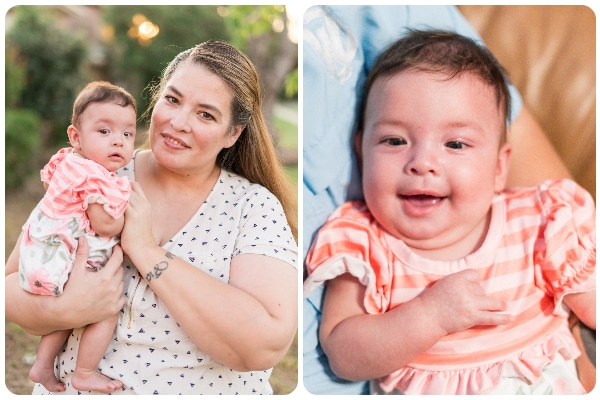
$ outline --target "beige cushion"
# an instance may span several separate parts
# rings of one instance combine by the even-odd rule
[[[487,46],[507,70],[510,78],[522,94],[524,101],[540,124],[575,179],[595,197],[596,131],[595,47],[596,33],[594,12],[586,6],[458,6],[461,11],[481,35]]]

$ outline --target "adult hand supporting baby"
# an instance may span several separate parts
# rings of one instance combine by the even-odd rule
[[[439,326],[446,334],[464,330],[477,325],[505,325],[515,320],[512,315],[499,313],[507,308],[506,302],[498,298],[486,294],[481,284],[481,277],[477,271],[472,269],[467,269],[447,276],[437,282],[421,296],[423,301],[431,312],[431,318],[436,319]]]
[[[123,277],[124,273],[121,264],[123,260],[123,253],[119,245],[113,247],[113,253],[103,268],[95,273],[86,267],[89,249],[88,244],[84,237],[79,237],[73,268],[62,295],[57,298],[58,301],[53,303],[54,308],[53,315],[66,314],[68,327],[80,327],[109,318],[119,312],[125,303]]]
[[[74,262],[73,270],[61,296],[43,296],[35,295],[21,289],[19,285],[18,269],[19,247],[22,239],[21,235],[6,264],[5,277],[6,298],[11,300],[5,303],[5,318],[19,325],[32,335],[41,336],[59,330],[69,329],[82,326],[105,319],[117,313],[125,305],[122,261],[123,253],[119,246],[113,247],[113,254],[103,269],[97,272],[93,272],[86,268],[89,250],[88,244],[84,238],[80,238]]]

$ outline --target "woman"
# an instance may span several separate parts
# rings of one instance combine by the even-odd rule
[[[123,381],[123,388],[113,394],[272,394],[268,380],[273,366],[281,359],[291,344],[297,325],[297,284],[296,207],[261,114],[258,76],[252,64],[244,54],[224,42],[206,42],[179,54],[166,69],[153,94],[149,133],[150,150],[137,150],[131,163],[119,172],[134,181],[121,240],[124,256],[123,268],[119,268],[122,254],[118,246],[104,269],[92,275],[79,266],[88,246],[81,241],[76,265],[62,295],[36,313],[42,305],[26,293],[18,290],[14,250],[6,265],[7,317],[35,335],[89,324],[121,310],[118,327],[100,368],[103,374]],[[75,330],[58,359],[57,370],[69,393],[72,364],[76,354],[80,330]]]

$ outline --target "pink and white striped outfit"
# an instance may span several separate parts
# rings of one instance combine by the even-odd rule
[[[552,365],[576,358],[580,354],[568,326],[568,311],[562,301],[565,294],[595,290],[596,243],[595,234],[595,204],[590,194],[570,180],[547,181],[538,187],[509,190],[495,197],[492,205],[490,227],[482,246],[467,257],[450,262],[428,260],[415,254],[400,240],[389,235],[374,219],[363,202],[348,202],[336,210],[319,232],[306,258],[306,265],[310,275],[304,285],[305,297],[318,285],[348,271],[367,287],[363,305],[370,314],[384,313],[412,299],[444,276],[469,268],[476,269],[481,275],[486,293],[504,299],[509,305],[507,312],[515,316],[514,324],[498,326],[478,326],[448,335],[408,365],[377,381],[377,389],[383,393],[398,392],[406,394],[483,394],[501,390],[505,384],[518,392],[537,384]],[[555,393],[584,393],[574,373],[570,378],[560,369],[550,380],[550,387],[543,390]]]
[[[53,156],[49,162],[41,171],[41,181],[48,183],[48,188],[43,198],[33,211],[24,226],[20,249],[19,274],[21,288],[36,294],[51,295],[60,295],[72,269],[78,237],[85,235],[90,249],[87,266],[96,270],[102,267],[112,252],[112,248],[118,241],[117,237],[101,237],[94,232],[86,212],[89,204],[97,203],[102,204],[105,211],[114,218],[121,218],[127,205],[131,188],[130,181],[123,177],[119,178],[100,164],[82,157],[74,153],[72,148],[63,148]]]

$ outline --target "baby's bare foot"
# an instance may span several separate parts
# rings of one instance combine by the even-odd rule
[[[110,378],[102,374],[98,371],[86,371],[76,370],[71,380],[71,383],[74,388],[81,391],[96,391],[108,394],[122,387],[122,382]]]
[[[42,384],[48,391],[53,392],[60,392],[65,391],[65,385],[57,379],[54,370],[54,365],[44,366],[34,363],[29,373],[29,377],[33,382]]]

